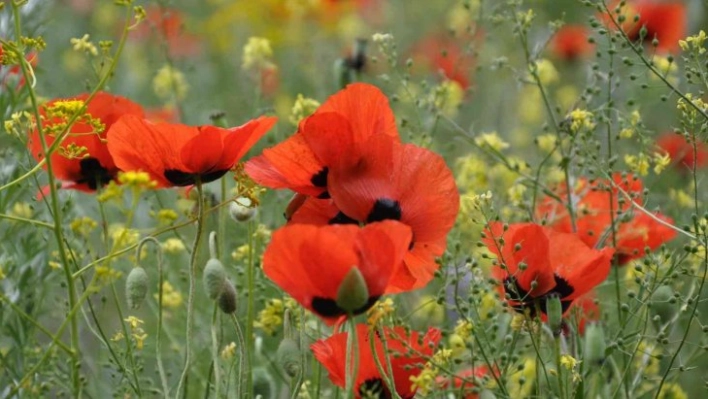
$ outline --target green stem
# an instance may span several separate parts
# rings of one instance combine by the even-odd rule
[[[191,357],[191,347],[194,312],[194,299],[196,288],[198,251],[201,240],[205,214],[202,182],[198,180],[194,183],[197,191],[197,225],[195,238],[193,243],[189,269],[189,287],[187,307],[187,314],[185,338],[185,358],[184,367],[181,374],[176,392],[179,395],[186,380],[189,372]],[[185,387],[184,397],[188,397],[187,391],[187,387]]]
[[[247,286],[247,323],[245,327],[246,356],[247,360],[246,371],[246,378],[247,376],[246,386],[248,390],[248,398],[253,398],[253,378],[252,374],[253,354],[253,326],[255,315],[255,266],[254,262],[255,258],[254,254],[255,250],[254,233],[254,222],[249,220],[247,229],[248,233],[248,247]]]
[[[246,342],[244,338],[243,331],[237,318],[234,312],[231,315],[231,319],[234,325],[237,337],[239,353],[239,370],[237,375],[236,394],[236,398],[241,398],[241,394],[244,383],[244,373],[246,370],[247,355]]]
[[[359,356],[358,338],[355,320],[350,314],[347,319],[348,334],[347,339],[347,346],[345,370],[346,375],[345,394],[348,399],[351,399],[355,397],[356,382],[356,378],[358,374],[360,355]]]
[[[212,351],[214,378],[215,394],[215,398],[220,398],[220,374],[219,355],[218,351],[219,347],[218,332],[218,321],[219,309],[217,303],[214,303],[211,327]]]

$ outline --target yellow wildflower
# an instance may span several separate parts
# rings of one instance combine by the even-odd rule
[[[567,117],[570,123],[570,133],[575,134],[583,130],[590,130],[594,129],[596,125],[594,121],[594,116],[592,112],[586,110],[580,109],[575,109],[569,113]]]
[[[165,253],[172,254],[177,254],[185,251],[185,246],[182,240],[178,238],[170,238],[164,241],[161,246]]]
[[[171,285],[168,281],[164,281],[162,286],[163,294],[163,298],[162,302],[164,307],[169,308],[177,308],[182,304],[183,300],[182,294]],[[159,301],[159,292],[154,294],[154,298]]]
[[[242,64],[242,68],[245,70],[261,70],[271,66],[272,64],[270,61],[273,55],[273,51],[269,40],[262,37],[250,37],[243,49]]]
[[[87,216],[83,216],[75,219],[70,223],[70,227],[73,233],[80,236],[84,237],[88,237],[91,231],[98,226],[97,222],[91,218]]]
[[[704,44],[707,37],[705,31],[701,30],[698,34],[688,37],[684,40],[679,40],[679,45],[683,51],[689,51],[690,49],[694,50],[698,50],[698,54],[704,54],[706,51]]]
[[[393,301],[390,297],[383,300],[376,302],[376,304],[367,311],[368,318],[367,319],[367,323],[370,328],[375,328],[384,317],[391,315],[395,312],[395,306]]]
[[[500,138],[496,132],[492,132],[488,133],[483,133],[475,138],[475,142],[478,146],[492,149],[498,152],[509,147],[509,144],[504,141]]]
[[[73,38],[69,40],[72,45],[74,51],[84,52],[91,55],[96,56],[98,55],[98,48],[88,39],[90,38],[89,34],[85,34],[80,38]]]
[[[227,360],[232,359],[236,352],[236,343],[232,341],[224,347],[220,353],[220,357],[224,360]]]
[[[169,65],[166,65],[159,69],[153,80],[153,90],[158,97],[164,100],[174,100],[178,101],[182,100],[186,97],[189,87],[184,74],[175,68]]]
[[[541,84],[545,86],[555,83],[559,80],[559,74],[555,67],[551,61],[547,59],[540,59],[535,62],[531,68],[535,68],[535,71]]]
[[[10,212],[10,215],[21,218],[27,219],[31,219],[34,212],[30,204],[25,202],[15,202]]]
[[[311,115],[321,104],[316,100],[311,98],[305,97],[301,94],[298,94],[295,102],[292,108],[290,113],[289,120],[292,124],[297,126],[301,120]]]
[[[625,163],[631,171],[641,176],[646,176],[649,171],[649,158],[645,154],[641,153],[638,155],[625,154],[624,159]]]

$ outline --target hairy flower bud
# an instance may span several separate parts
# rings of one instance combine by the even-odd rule
[[[289,377],[295,378],[301,370],[301,351],[298,343],[296,340],[285,337],[280,343],[276,352],[277,362]]]
[[[604,332],[602,326],[596,323],[592,323],[587,328],[585,334],[585,343],[584,350],[585,360],[592,365],[600,365],[604,362],[606,346]]]
[[[224,289],[224,286],[227,280],[226,273],[222,263],[219,260],[212,258],[207,263],[204,269],[203,276],[203,283],[206,291],[210,299],[217,299]]]
[[[556,337],[560,335],[562,324],[562,306],[560,298],[556,295],[552,295],[546,302],[546,313],[548,317],[548,323],[551,330]]]
[[[368,288],[366,282],[359,269],[354,265],[345,276],[338,289],[336,303],[340,308],[349,313],[350,313],[365,306],[369,298]]]
[[[257,214],[257,208],[253,206],[252,201],[248,198],[244,197],[240,197],[231,202],[229,206],[229,213],[232,219],[237,222],[246,222],[252,220]]]
[[[236,290],[233,284],[227,279],[226,279],[223,285],[223,288],[218,298],[218,306],[223,312],[227,314],[231,314],[235,312],[237,308],[237,295]]]
[[[126,282],[126,295],[128,306],[132,309],[138,309],[142,304],[147,294],[148,288],[148,277],[144,268],[138,266],[133,268],[127,277]]]

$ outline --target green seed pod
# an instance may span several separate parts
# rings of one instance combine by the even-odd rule
[[[223,289],[218,297],[218,305],[223,312],[227,314],[231,314],[235,312],[237,308],[237,295],[236,290],[233,284],[227,279],[226,279],[223,285]]]
[[[257,397],[259,396],[263,399],[274,399],[276,396],[276,388],[275,381],[265,368],[261,367],[258,367],[253,370],[253,386],[254,396]]]
[[[673,289],[669,286],[664,285],[657,288],[651,297],[650,306],[651,312],[660,317],[660,322],[663,324],[670,322],[676,313],[676,307],[670,302],[673,297]]]
[[[148,276],[144,268],[137,266],[132,269],[126,279],[126,297],[129,308],[134,309],[138,309],[142,304],[146,297],[148,289]]]
[[[204,269],[203,276],[203,283],[206,291],[210,299],[217,299],[223,290],[225,283],[227,280],[225,268],[221,262],[217,259],[212,258],[207,263]]]
[[[276,353],[278,363],[289,377],[294,378],[299,374],[301,368],[301,353],[298,342],[290,338],[284,338],[280,343]]]
[[[345,276],[338,289],[336,301],[337,306],[347,312],[352,312],[360,309],[365,306],[369,299],[369,294],[367,285],[361,272],[357,267],[352,267],[348,273]]]
[[[596,323],[592,323],[587,326],[585,334],[584,356],[586,361],[593,366],[600,365],[604,362],[605,358],[606,343],[604,333],[602,326]]]
[[[562,306],[560,298],[556,295],[552,295],[546,302],[546,313],[548,317],[548,323],[551,330],[556,337],[560,335],[562,323]]]

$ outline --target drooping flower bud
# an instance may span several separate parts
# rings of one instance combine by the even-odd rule
[[[223,290],[226,282],[227,281],[226,272],[222,263],[217,259],[212,258],[207,263],[203,272],[203,283],[206,291],[210,299],[217,299]]]
[[[301,365],[302,355],[298,342],[291,338],[285,337],[279,344],[276,354],[278,363],[289,377],[294,378],[300,373],[302,367]]]
[[[229,213],[232,219],[237,222],[246,222],[252,220],[257,214],[257,209],[249,198],[245,197],[240,197],[230,203],[229,208]]]
[[[142,304],[146,297],[148,289],[148,277],[144,268],[138,266],[133,268],[127,277],[126,282],[126,295],[128,306],[132,309],[138,309]]]
[[[604,331],[601,325],[597,323],[592,323],[587,328],[585,334],[584,357],[587,362],[592,365],[601,365],[604,361],[606,356],[605,355],[606,345]]]
[[[556,295],[552,295],[547,299],[546,304],[546,313],[548,317],[548,323],[550,328],[553,333],[554,337],[556,337],[560,335],[562,324],[562,306],[560,298]]]
[[[365,280],[358,267],[355,266],[351,268],[342,281],[338,289],[336,301],[337,306],[349,313],[362,308],[368,302],[369,296],[368,288]]]
[[[227,279],[226,279],[221,292],[218,298],[218,306],[223,312],[227,314],[231,314],[235,312],[237,308],[237,293],[235,288],[233,284]]]

